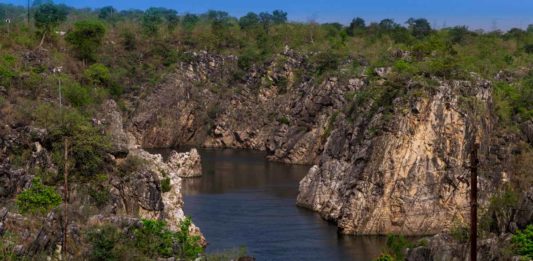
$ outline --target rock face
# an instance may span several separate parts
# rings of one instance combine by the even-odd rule
[[[202,175],[201,161],[200,156],[196,149],[192,148],[190,152],[180,153],[173,151],[170,156],[168,160],[168,164],[171,169],[176,173],[178,177],[187,178],[193,177],[197,177]]]
[[[326,144],[318,165],[313,166],[306,177],[301,181],[298,205],[312,209],[318,212],[326,219],[337,222],[342,232],[353,234],[380,234],[395,233],[407,235],[435,234],[450,226],[455,221],[461,221],[467,218],[468,196],[468,184],[464,167],[468,162],[470,125],[475,124],[467,120],[459,111],[457,90],[467,82],[442,82],[433,96],[420,102],[416,110],[394,119],[389,126],[390,130],[371,139],[366,139],[357,121],[352,125],[344,124],[335,129]],[[474,87],[482,101],[489,102],[488,88],[484,83]]]
[[[128,125],[128,130],[134,133],[142,147],[148,148],[171,147],[186,144],[213,147],[246,148],[267,151],[271,160],[302,164],[315,163],[325,141],[324,136],[328,120],[335,110],[343,109],[346,101],[344,94],[357,89],[364,83],[359,79],[342,82],[334,77],[320,83],[316,83],[309,79],[297,79],[296,72],[308,68],[304,58],[289,50],[278,55],[274,61],[263,68],[254,68],[240,80],[236,81],[230,77],[237,66],[237,58],[201,53],[193,54],[192,62],[182,64],[180,69],[154,90],[147,98],[140,101]]]
[[[110,99],[106,101],[102,104],[100,112],[98,114],[98,118],[94,119],[93,118],[93,122],[98,125],[102,126],[105,132],[111,139],[111,153],[116,156],[123,156],[127,155],[128,151],[128,143],[129,141],[127,133],[124,131],[123,124],[122,116],[115,101]]]
[[[200,160],[199,154],[193,149],[188,153],[179,154],[175,152],[168,162],[164,162],[161,154],[151,154],[141,149],[136,150],[132,150],[128,156],[141,161],[142,167],[133,173],[134,178],[124,185],[115,186],[120,192],[115,194],[121,195],[125,202],[132,199],[137,207],[137,213],[141,218],[152,219],[164,219],[171,230],[178,230],[181,222],[185,217],[183,210],[183,200],[181,190],[181,186],[182,180],[178,172],[190,175],[198,171]],[[192,224],[190,228],[190,232],[195,235],[199,235],[202,240],[202,245],[206,245],[206,242],[198,227]],[[175,154],[183,156],[174,156],[179,158],[182,165],[176,165],[172,158]],[[161,184],[163,180],[168,180],[168,191],[164,191]],[[124,210],[128,211],[127,206]]]
[[[469,184],[465,174],[473,138],[486,145],[487,131],[491,126],[491,115],[481,112],[474,117],[469,110],[464,108],[469,99],[477,100],[482,108],[491,108],[490,85],[473,74],[470,81],[446,81],[436,78],[398,82],[391,78],[394,73],[390,68],[378,68],[369,75],[360,75],[351,79],[330,77],[318,82],[307,76],[295,77],[297,71],[312,70],[313,66],[303,57],[290,50],[286,50],[271,62],[251,69],[237,81],[229,77],[238,59],[205,53],[194,54],[192,59],[139,103],[127,127],[144,147],[166,147],[184,144],[195,144],[210,147],[225,147],[265,150],[270,160],[314,165],[301,182],[297,205],[318,211],[323,218],[337,223],[343,233],[358,234],[376,234],[399,233],[407,235],[433,234],[467,218]],[[488,186],[489,181],[480,179],[480,187]]]
[[[522,193],[520,202],[510,212],[509,220],[503,222],[494,216],[491,217],[493,222],[498,224],[491,233],[488,233],[480,238],[478,242],[478,260],[524,260],[517,256],[513,256],[512,251],[504,251],[512,248],[511,243],[512,235],[516,232],[516,228],[523,229],[528,225],[533,223],[533,188]],[[468,261],[470,252],[468,242],[459,242],[448,234],[441,233],[426,239],[427,244],[411,249],[407,249],[407,260],[412,261]]]

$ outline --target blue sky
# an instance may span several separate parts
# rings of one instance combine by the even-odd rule
[[[158,6],[176,9],[180,13],[187,12],[200,13],[210,9],[226,11],[235,16],[240,16],[249,11],[259,12],[264,11],[271,11],[275,9],[283,9],[289,13],[289,19],[295,21],[302,21],[335,22],[347,23],[354,17],[359,16],[368,21],[378,21],[385,18],[392,18],[396,21],[402,23],[410,17],[425,17],[436,27],[459,25],[466,25],[473,29],[481,28],[489,30],[494,29],[508,29],[512,27],[526,28],[528,24],[533,24],[533,0],[154,0],[150,1],[128,0],[56,0],[55,2],[77,7],[99,7],[111,5],[119,9],[145,9],[151,6]],[[0,0],[0,2],[25,5],[26,0]]]

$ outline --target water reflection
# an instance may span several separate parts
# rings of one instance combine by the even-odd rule
[[[384,237],[358,237],[339,235],[335,225],[327,223],[315,213],[295,206],[295,201],[298,191],[298,183],[306,174],[309,166],[290,165],[265,161],[265,153],[243,150],[224,150],[202,149],[200,153],[202,158],[203,177],[184,180],[183,187],[185,206],[185,213],[192,216],[195,223],[199,226],[209,242],[208,252],[217,251],[245,245],[249,252],[259,260],[371,260],[378,255],[385,241]],[[151,151],[161,153],[166,157],[168,150]]]

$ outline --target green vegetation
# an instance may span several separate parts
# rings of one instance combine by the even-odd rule
[[[400,235],[387,235],[386,247],[384,253],[379,256],[375,261],[396,261],[405,260],[405,252],[407,248],[413,247],[412,243],[404,237]]]
[[[168,177],[164,178],[161,182],[161,191],[164,193],[169,192],[171,189],[171,185],[172,187],[170,180],[170,179],[171,178]]]
[[[434,92],[439,80],[469,80],[479,77],[492,80],[494,111],[507,131],[517,134],[523,124],[533,120],[533,24],[526,30],[514,28],[506,32],[472,31],[465,27],[432,28],[425,18],[411,18],[406,21],[383,20],[370,22],[357,17],[347,26],[337,23],[305,23],[289,22],[285,11],[249,13],[239,18],[230,16],[227,12],[212,10],[202,14],[184,14],[165,8],[119,11],[110,6],[94,10],[72,8],[40,0],[32,9],[34,24],[25,24],[25,8],[0,3],[0,81],[0,85],[8,91],[0,97],[0,110],[9,126],[33,126],[46,129],[48,135],[42,145],[52,152],[52,160],[57,170],[56,177],[41,176],[47,185],[57,185],[66,166],[70,175],[68,180],[90,185],[86,192],[98,207],[106,205],[110,199],[108,185],[99,178],[114,173],[122,179],[145,166],[143,161],[130,155],[125,161],[114,163],[108,154],[110,142],[93,120],[103,100],[113,97],[126,113],[131,112],[136,100],[147,97],[168,74],[198,62],[203,51],[224,57],[236,56],[236,63],[227,58],[222,75],[211,75],[201,82],[194,82],[186,98],[199,96],[201,86],[224,99],[233,95],[255,95],[263,88],[277,87],[280,97],[300,83],[309,82],[319,85],[333,76],[343,85],[353,78],[364,78],[365,87],[345,94],[346,108],[330,116],[323,131],[325,140],[342,118],[353,122],[360,117],[379,120],[364,123],[368,137],[382,130],[375,124],[385,124],[393,119],[393,114],[414,99],[423,98]],[[89,234],[92,245],[91,259],[126,260],[174,256],[191,260],[202,252],[197,239],[187,233],[191,220],[184,220],[179,232],[172,232],[160,221],[144,221],[141,227],[126,232],[107,225]],[[500,229],[493,219],[508,220],[519,199],[518,191],[522,191],[530,185],[533,153],[527,144],[524,149],[510,156],[513,189],[506,190],[493,198],[481,221],[482,228],[491,231]],[[16,201],[21,212],[48,212],[59,204],[61,199],[52,187],[46,187],[37,177],[32,187],[19,194]],[[386,254],[379,260],[403,260],[403,249],[410,245],[402,236],[388,236]],[[223,103],[214,102],[206,105],[205,126],[213,126],[213,121],[224,112]],[[32,156],[30,148],[20,148],[9,156],[13,166],[24,167]],[[298,62],[294,75],[275,78],[264,75],[272,71],[282,71]],[[272,114],[267,119],[286,125],[296,125],[297,121],[285,115]],[[451,234],[463,243],[468,239],[468,230],[459,225]],[[515,236],[520,249],[530,249],[522,238],[530,239],[530,228]],[[171,191],[170,178],[161,179],[162,192]],[[68,162],[63,159],[65,141],[69,147]],[[380,76],[374,69],[391,68],[390,72]],[[60,81],[62,85],[62,108],[57,86]],[[14,19],[11,24],[2,23],[8,14]],[[259,75],[261,79],[254,83],[249,75]],[[60,73],[51,68],[64,67]],[[218,80],[232,78],[228,83]]]
[[[41,46],[46,36],[46,34],[50,34],[55,28],[59,26],[60,23],[66,21],[67,17],[67,11],[65,6],[57,5],[50,3],[44,3],[46,4],[39,5],[34,12],[35,26],[41,30],[42,35]]]
[[[533,259],[533,225],[529,225],[523,230],[519,231],[513,236],[512,241],[513,246],[515,247],[516,253],[524,257],[529,259]]]
[[[61,196],[56,192],[54,188],[43,185],[39,177],[35,177],[30,188],[25,190],[17,195],[16,202],[18,209],[23,213],[38,213],[43,214],[47,212],[61,204],[62,200]]]
[[[153,220],[143,220],[141,226],[130,231],[123,231],[113,226],[108,225],[100,227],[89,232],[87,238],[92,247],[90,255],[90,260],[129,260],[133,258],[136,260],[155,259],[159,257],[176,257],[182,260],[193,260],[203,252],[203,248],[199,245],[199,237],[190,235],[188,230],[191,223],[190,217],[181,222],[179,232],[174,232],[169,230],[164,222]]]
[[[106,31],[104,25],[100,21],[92,20],[85,20],[76,22],[72,31],[68,32],[65,39],[73,48],[76,52],[78,57],[81,59],[89,61],[94,61],[96,58],[96,53],[101,44]]]

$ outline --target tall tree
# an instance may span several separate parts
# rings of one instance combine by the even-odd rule
[[[359,35],[366,30],[366,25],[364,19],[358,17],[354,19],[353,19],[350,24],[347,30],[348,35],[352,36]]]
[[[259,16],[256,13],[250,12],[249,13],[239,19],[239,24],[242,29],[246,29],[251,28],[257,26],[260,22]]]
[[[431,33],[432,29],[429,22],[426,19],[422,18],[417,19],[413,18],[409,18],[406,23],[411,31],[412,34],[417,38],[423,38],[427,36]]]
[[[49,33],[61,23],[65,21],[67,17],[68,12],[65,6],[61,6],[48,3],[38,6],[34,14],[35,26],[41,30],[42,38],[39,47],[41,47],[44,41],[47,34]]]
[[[95,61],[96,52],[100,46],[102,42],[106,30],[104,26],[100,21],[92,20],[85,20],[74,23],[74,30],[68,32],[65,39],[75,50],[79,58],[85,61]]]
[[[288,20],[288,16],[287,12],[286,12],[282,10],[274,10],[272,14],[272,20],[274,24],[282,24],[287,22]]]

